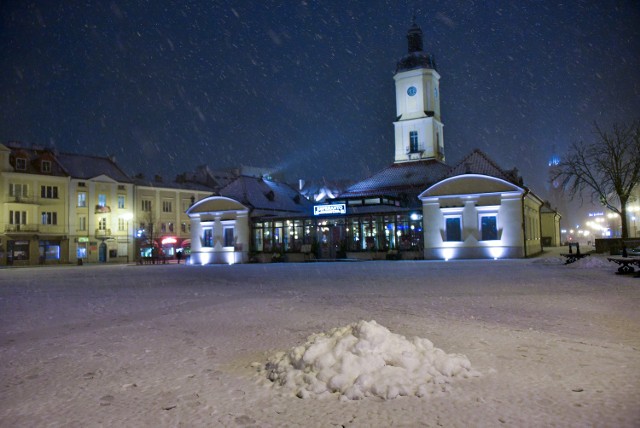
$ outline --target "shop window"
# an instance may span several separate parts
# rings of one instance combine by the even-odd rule
[[[48,260],[60,260],[60,246],[58,242],[46,241],[40,241],[39,246],[39,255],[41,261]]]
[[[19,241],[8,241],[8,251],[10,259],[10,262],[16,260],[28,260],[30,251],[29,247],[30,243],[28,240],[23,240]]]
[[[461,216],[449,216],[445,218],[445,240],[451,242],[462,241],[462,225]]]
[[[258,225],[262,225],[263,224],[259,223],[253,228],[253,247],[256,251],[260,252],[263,251],[263,229],[262,227],[258,227]]]
[[[488,240],[498,240],[497,219],[497,214],[489,214],[487,215],[480,215],[480,229],[481,240],[485,241]]]
[[[224,227],[224,247],[233,247],[234,245],[234,227],[232,226],[227,226],[229,227]]]
[[[213,247],[213,231],[211,228],[207,228],[203,230],[203,244],[202,242],[203,247]]]

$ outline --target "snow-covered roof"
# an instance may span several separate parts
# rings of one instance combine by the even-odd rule
[[[306,216],[311,214],[313,204],[290,186],[284,183],[277,182],[257,177],[240,176],[228,185],[219,190],[220,195],[233,199],[252,209],[251,217],[255,217],[271,215],[272,216],[289,216],[297,214]]]
[[[339,196],[342,198],[350,198],[375,196],[406,197],[410,200],[416,199],[417,195],[431,185],[443,177],[447,172],[449,167],[445,164],[436,160],[426,160],[420,161],[400,163],[396,163],[365,179],[351,186]]]
[[[101,175],[105,175],[118,182],[128,183],[132,182],[129,176],[125,173],[120,168],[111,158],[65,153],[60,153],[56,155],[57,159],[71,177],[79,179],[90,179]]]
[[[522,181],[516,169],[508,171],[501,168],[481,150],[475,149],[448,172],[445,178],[466,174],[480,174],[503,179],[519,186],[522,186]]]

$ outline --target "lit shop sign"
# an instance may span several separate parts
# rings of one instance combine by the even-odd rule
[[[314,205],[314,216],[327,215],[342,214],[346,214],[346,204],[342,203],[342,204],[318,205]]]

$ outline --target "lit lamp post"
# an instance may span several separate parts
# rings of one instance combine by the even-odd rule
[[[129,238],[130,234],[129,229],[129,223],[132,218],[133,218],[133,214],[129,212],[130,213],[125,213],[122,217],[126,222],[126,238],[127,256],[126,254],[127,263],[129,263],[129,254],[130,250],[129,245]]]

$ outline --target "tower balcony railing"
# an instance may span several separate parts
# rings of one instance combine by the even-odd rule
[[[414,148],[408,147],[406,147],[406,154],[421,154],[425,151],[421,144],[417,147],[412,147]]]

